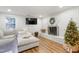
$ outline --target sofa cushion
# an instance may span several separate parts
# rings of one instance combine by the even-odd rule
[[[9,38],[16,37],[16,35],[6,35],[8,36],[3,36],[3,39],[8,39]]]
[[[32,36],[31,33],[27,32],[26,33],[24,32],[18,32],[17,37],[18,40],[25,39],[23,38],[28,38]]]
[[[13,35],[13,34],[17,34],[17,31],[16,30],[13,30],[9,31],[4,31],[4,36]]]
[[[28,38],[25,38],[18,40],[18,46],[26,45],[31,44],[35,42],[39,41],[39,39],[35,37],[32,36]]]

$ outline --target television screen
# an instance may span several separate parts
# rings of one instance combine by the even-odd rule
[[[26,24],[30,24],[28,25],[35,24],[33,25],[37,24],[37,18],[26,18]]]

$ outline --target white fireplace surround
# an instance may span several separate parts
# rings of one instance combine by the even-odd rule
[[[40,33],[40,36],[48,39],[56,42],[62,44],[64,44],[64,38],[65,37],[61,36],[50,35],[47,33]]]
[[[57,27],[57,35],[48,34],[48,28],[47,29],[45,33],[40,32],[40,36],[51,40],[61,44],[64,44],[64,37],[63,36],[59,36],[59,27],[56,25],[50,25],[52,26],[47,26],[50,27]]]

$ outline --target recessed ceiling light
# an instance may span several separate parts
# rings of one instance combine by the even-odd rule
[[[8,8],[8,12],[11,12],[13,10],[9,9]]]

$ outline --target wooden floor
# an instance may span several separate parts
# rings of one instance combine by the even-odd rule
[[[40,38],[39,43],[39,47],[35,47],[25,51],[21,52],[22,53],[66,53],[66,52],[61,44],[55,42],[47,39],[45,38],[40,37],[39,40]]]

